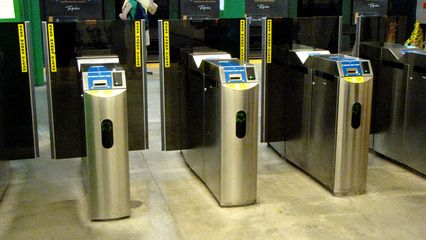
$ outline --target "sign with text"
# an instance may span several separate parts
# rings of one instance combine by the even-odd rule
[[[354,0],[354,5],[353,9],[354,17],[361,15],[366,16],[383,16],[387,15],[388,7],[388,0]]]
[[[246,10],[246,14],[247,16],[258,17],[288,17],[288,0],[246,0],[245,2]]]
[[[180,6],[181,18],[186,19],[200,19],[219,18],[219,1],[217,0],[181,0],[180,2]]]
[[[87,20],[101,20],[104,18],[103,13],[103,0],[44,0],[44,6],[46,21],[53,22],[69,22]]]

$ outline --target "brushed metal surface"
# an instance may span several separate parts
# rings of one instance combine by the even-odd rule
[[[306,74],[291,68],[287,84],[288,88],[292,93],[287,95],[285,106],[287,114],[286,121],[287,126],[285,148],[285,158],[286,158],[298,166],[302,168],[308,167],[308,149],[310,130],[310,122],[312,94],[312,78],[313,74],[312,69],[308,69]]]
[[[286,121],[285,146],[284,157],[318,181],[336,195],[352,195],[364,193],[366,188],[366,182],[371,111],[372,91],[373,87],[372,72],[364,75],[364,83],[353,83],[345,81],[342,64],[336,57],[345,57],[341,55],[319,55],[309,57],[305,63],[296,62],[297,56],[291,52],[290,68],[286,85],[288,95],[285,101]],[[355,130],[352,126],[353,104],[360,103],[362,107],[360,127]],[[280,152],[281,147],[280,143],[273,143],[272,147]],[[353,60],[365,62],[362,58]]]
[[[85,91],[84,95],[87,147],[87,159],[89,186],[89,201],[90,215],[92,220],[99,220],[116,219],[130,216],[130,197],[129,174],[128,137],[127,104],[127,96],[125,88],[116,90],[92,91]],[[113,121],[113,134],[114,144],[112,148],[106,150],[102,145],[101,122],[106,119]]]
[[[9,183],[10,175],[9,162],[7,161],[0,161],[0,203],[6,191],[6,190]]]
[[[372,75],[364,77],[365,82],[356,84],[350,83],[341,79],[339,83],[339,87],[337,117],[337,125],[335,171],[333,191],[335,195],[353,195],[365,193],[366,187],[368,159],[369,139],[371,115],[372,97],[373,79]],[[359,128],[355,129],[351,126],[352,116],[352,108],[355,103],[361,104],[361,123]]]
[[[38,134],[37,121],[36,107],[35,98],[35,87],[34,72],[33,68],[34,64],[32,45],[32,43],[31,26],[29,21],[26,21],[25,24],[26,46],[28,54],[27,53],[28,61],[28,67],[29,83],[31,106],[32,123],[33,131],[34,152],[35,157],[40,157],[39,150]]]
[[[222,163],[221,158],[222,157],[221,152],[222,151],[221,144],[223,140],[221,137],[221,130],[225,123],[222,122],[222,118],[221,107],[232,107],[232,105],[222,105],[223,100],[221,96],[224,86],[219,83],[219,84],[215,81],[206,77],[204,81],[204,114],[203,118],[204,130],[203,136],[204,148],[204,171],[205,183],[221,205],[222,205],[221,196],[221,184],[222,178],[221,167]]]
[[[334,168],[336,144],[336,128],[337,114],[338,80],[331,81],[315,75],[312,84],[312,102],[309,127],[308,160],[305,170],[311,175],[332,190],[333,187],[334,175]]]
[[[50,66],[51,66],[50,59],[50,55],[48,39],[48,35],[47,22],[43,21],[42,24],[43,49],[44,55],[45,75],[47,91],[48,112],[50,140],[51,150],[51,156],[54,160],[57,156],[56,152],[55,137],[55,130],[53,112],[52,89],[51,75],[51,71]]]
[[[379,153],[398,161],[402,161],[404,149],[403,138],[404,118],[406,102],[406,96],[407,78],[408,70],[406,66],[402,69],[381,65],[381,78],[379,83],[377,85],[376,94],[376,126],[378,130],[374,136],[374,150]]]
[[[256,201],[257,185],[257,167],[258,145],[258,113],[259,83],[247,83],[248,87],[243,89],[236,88],[230,84],[222,84],[221,100],[221,127],[220,131],[221,139],[220,145],[221,151],[221,189],[220,202],[221,206],[245,205],[254,203]],[[240,139],[236,135],[236,113],[243,110],[247,115],[246,136]]]
[[[189,72],[187,79],[186,110],[184,114],[187,116],[184,129],[187,131],[185,136],[186,138],[182,145],[186,149],[182,149],[181,151],[185,160],[194,172],[198,175],[201,180],[205,182],[204,163],[205,159],[204,154],[204,119],[205,105],[204,100],[205,84],[203,80],[203,76],[200,72],[193,70],[188,70]]]
[[[401,161],[408,166],[426,175],[426,147],[424,146],[426,142],[426,72],[426,68],[418,69],[413,69],[412,65],[407,85],[406,97],[406,102],[403,137],[404,147],[404,156]],[[425,60],[422,64],[426,65]]]

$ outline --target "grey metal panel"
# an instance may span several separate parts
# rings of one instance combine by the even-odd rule
[[[426,68],[410,70],[410,76],[408,80],[406,96],[406,103],[404,129],[403,141],[406,154],[402,160],[406,165],[426,175],[426,148],[424,145],[426,142],[426,88]]]
[[[50,65],[50,54],[48,41],[48,35],[47,22],[42,22],[43,41],[44,61],[45,69],[45,73],[47,92],[48,113],[50,137],[51,153],[51,155],[52,159],[56,159],[55,133],[54,130],[55,130],[53,118],[52,94],[51,84]]]
[[[127,103],[127,93],[126,89],[115,89],[105,93],[102,91],[84,91],[84,104],[86,128],[87,160],[89,187],[89,202],[90,216],[92,220],[101,220],[116,219],[126,217],[130,215],[130,191],[129,168],[129,150]],[[107,119],[113,122],[113,146],[108,149],[102,146],[103,139],[102,128],[102,122]]]
[[[374,150],[397,161],[401,161],[404,157],[403,140],[402,136],[404,135],[404,117],[406,102],[406,96],[407,78],[408,70],[406,66],[402,69],[382,65],[380,70],[381,72],[381,78],[376,86],[378,86],[376,93],[376,119],[375,119],[377,130],[374,137]]]
[[[182,106],[189,111],[185,111],[187,121],[185,121],[184,126],[187,130],[183,132],[185,140],[182,140],[184,144],[183,149],[189,149],[187,150],[182,150],[182,152],[186,161],[193,171],[199,176],[201,180],[206,181],[205,170],[204,172],[205,167],[204,136],[204,103],[204,99],[203,94],[205,90],[204,82],[202,74],[194,70],[189,70],[185,96],[186,102],[186,106]]]
[[[204,94],[203,104],[205,109],[203,118],[204,126],[204,165],[205,183],[216,198],[221,204],[222,200],[222,193],[221,191],[222,187],[221,183],[222,181],[222,170],[223,164],[221,160],[222,158],[222,148],[221,144],[224,139],[221,139],[222,121],[222,115],[221,108],[226,106],[222,104],[223,85],[222,87],[219,83],[207,77],[204,80],[205,93]],[[229,135],[234,135],[230,131]]]
[[[32,38],[30,28],[31,27],[30,22],[26,21],[25,24],[26,44],[27,50],[28,64],[29,80],[29,84],[31,105],[33,134],[34,148],[34,152],[36,157],[39,157],[39,145],[38,138],[37,117],[36,111],[35,92],[35,87],[34,72],[33,68],[34,64],[32,49],[33,44],[32,43]]]
[[[309,157],[309,161],[305,170],[311,175],[332,190],[334,186],[334,176],[336,136],[337,132],[336,126],[337,122],[337,110],[338,88],[338,79],[329,80],[319,76],[314,76],[312,91],[312,104],[310,120]]]
[[[286,103],[287,113],[286,122],[287,124],[285,157],[292,162],[302,168],[308,167],[308,150],[310,126],[310,119],[313,76],[313,70],[309,69],[307,73],[300,72],[294,69],[290,69],[290,77],[287,84],[288,88],[287,90],[292,93],[287,95]]]
[[[221,117],[220,137],[221,163],[221,187],[220,206],[232,206],[247,205],[256,202],[257,190],[257,170],[258,148],[258,108],[259,88],[258,83],[247,83],[248,86],[238,89],[233,88],[232,84],[222,84],[220,112],[221,110]],[[246,135],[242,138],[238,138],[236,134],[237,130],[236,125],[236,119],[238,111],[244,111],[246,114]]]
[[[350,83],[341,78],[339,84],[338,115],[337,120],[336,157],[335,174],[333,192],[337,196],[353,195],[365,193],[366,187],[368,160],[368,144],[370,128],[372,92],[373,84],[373,78],[371,74],[370,76],[364,76],[364,83]],[[358,128],[354,128],[352,124],[354,116],[354,108],[355,104],[360,104],[360,124]]]

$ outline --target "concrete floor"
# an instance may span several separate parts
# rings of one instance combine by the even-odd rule
[[[252,206],[236,208],[220,208],[214,198],[202,183],[188,168],[178,152],[161,152],[160,140],[159,90],[158,75],[155,71],[148,82],[149,91],[149,118],[150,150],[138,151],[130,153],[132,214],[129,219],[107,222],[92,222],[88,220],[87,205],[80,172],[80,159],[58,160],[51,160],[50,157],[45,88],[37,88],[41,158],[11,162],[11,183],[0,206],[0,239],[121,239],[278,239],[426,239],[426,180],[404,169],[370,154],[367,194],[359,196],[339,198],[334,197],[315,181],[282,159],[263,143],[259,145],[258,184],[258,203]]]

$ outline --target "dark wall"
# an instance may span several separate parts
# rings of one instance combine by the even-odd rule
[[[298,0],[298,16],[300,17],[323,16],[341,16],[342,14],[342,0]]]
[[[417,1],[413,0],[389,0],[389,11],[388,15],[391,16],[407,16],[408,18],[408,32],[412,33],[410,32],[413,30],[413,26],[416,20],[416,13]]]

